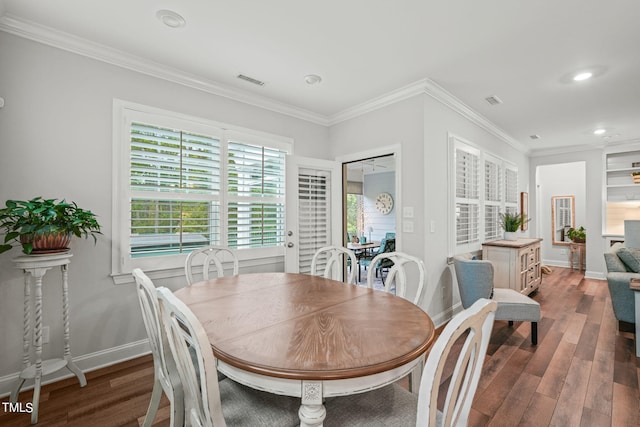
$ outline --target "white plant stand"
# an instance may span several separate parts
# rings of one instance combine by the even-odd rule
[[[68,296],[68,267],[72,254],[67,252],[60,254],[20,256],[12,260],[16,266],[24,271],[25,282],[24,287],[24,318],[23,341],[23,369],[10,396],[11,402],[16,404],[19,392],[27,379],[34,379],[33,408],[31,415],[31,424],[37,423],[41,384],[43,376],[56,372],[67,367],[78,379],[81,387],[85,386],[87,382],[83,372],[78,368],[72,360],[70,346],[69,307]],[[49,269],[60,266],[62,274],[62,298],[64,341],[64,358],[42,360],[42,347],[43,343],[42,330],[42,285],[43,277]],[[34,342],[34,361],[31,360],[31,352],[32,338]],[[35,309],[33,325],[31,319],[31,309],[32,303]],[[32,301],[32,278],[36,280],[33,285],[33,302]]]

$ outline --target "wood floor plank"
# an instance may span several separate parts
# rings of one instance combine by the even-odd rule
[[[559,397],[575,351],[576,344],[571,343],[563,339],[559,343],[556,351],[538,387],[537,392],[548,396],[555,399]]]
[[[530,404],[523,416],[518,426],[539,427],[549,426],[551,418],[557,402],[556,399],[554,399],[536,392],[533,396]]]
[[[639,419],[638,390],[618,383],[614,383],[613,390],[613,398],[612,417],[611,426],[637,426]]]
[[[594,353],[594,359],[590,375],[588,388],[585,398],[584,406],[592,410],[610,417],[613,397],[613,374],[614,362],[612,353],[598,350]]]
[[[580,425],[580,423],[592,365],[592,361],[586,361],[573,356],[571,365],[568,372],[551,420],[551,425],[566,426]]]

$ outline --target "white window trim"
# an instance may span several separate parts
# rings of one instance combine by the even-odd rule
[[[144,257],[132,259],[128,256],[129,252],[128,220],[127,215],[131,198],[131,193],[129,181],[130,146],[129,124],[133,116],[138,120],[144,120],[145,115],[151,124],[161,117],[163,126],[175,123],[176,128],[184,128],[184,124],[188,121],[190,130],[203,132],[210,135],[241,138],[243,142],[265,145],[293,154],[293,139],[285,137],[187,115],[118,99],[113,100],[113,153],[112,214],[112,275],[116,283],[127,283],[132,281],[130,274],[133,268],[139,267],[147,271],[155,271],[154,277],[175,277],[183,268],[186,254],[165,256]],[[276,247],[245,249],[238,251],[238,257],[241,263],[245,261],[253,265],[257,259],[268,259],[284,256],[284,248]],[[226,224],[226,215],[222,215],[223,220]],[[220,194],[219,199],[224,198],[225,194]]]
[[[507,160],[485,150],[476,144],[449,132],[448,136],[449,148],[449,158],[448,162],[449,170],[449,181],[448,185],[449,209],[449,257],[464,253],[478,251],[482,249],[482,243],[486,241],[485,218],[485,211],[486,197],[484,175],[485,161],[488,160],[499,163],[501,171],[501,200],[499,204],[499,211],[504,212],[506,208],[518,208],[518,201],[515,203],[506,203],[506,189],[505,174],[507,169],[514,171],[518,177],[518,169],[515,164]],[[478,223],[479,235],[478,242],[468,244],[458,245],[457,241],[455,217],[456,207],[456,176],[455,151],[457,147],[461,147],[468,151],[479,154],[480,185],[479,216]]]

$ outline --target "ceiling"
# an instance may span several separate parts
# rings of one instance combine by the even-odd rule
[[[204,82],[229,96],[291,112],[318,123],[337,123],[346,112],[424,79],[449,93],[531,151],[570,146],[574,149],[640,139],[640,3],[636,0],[538,0],[529,2],[509,0],[385,0],[328,0],[318,3],[307,0],[136,0],[0,0],[0,29],[38,39],[64,40],[75,46],[89,41],[93,47],[107,48],[111,57],[121,54],[186,76],[191,81]],[[187,21],[183,28],[169,28],[156,18],[157,10],[174,10]],[[595,77],[576,83],[571,75],[589,69]],[[261,87],[236,78],[239,73],[265,82]],[[318,74],[322,80],[313,86],[305,83],[305,75]],[[496,95],[503,103],[491,106],[484,98]],[[606,130],[602,136],[592,134],[598,127]]]

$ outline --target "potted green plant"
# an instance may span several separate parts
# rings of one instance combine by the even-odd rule
[[[0,210],[0,229],[5,233],[4,242],[0,247],[0,254],[9,250],[16,244],[21,244],[24,254],[58,252],[67,250],[72,236],[88,238],[90,236],[96,241],[97,234],[101,234],[100,227],[95,215],[91,211],[79,208],[75,202],[57,201],[57,199],[44,199],[40,196],[27,201],[15,200],[7,200],[4,208]]]
[[[517,233],[523,224],[529,221],[525,214],[522,214],[506,212],[504,213],[500,213],[500,217],[501,225],[504,231],[504,240],[517,240]]]
[[[586,241],[586,231],[582,225],[581,227],[577,229],[573,228],[569,228],[567,232],[567,236],[575,243],[585,243]]]

